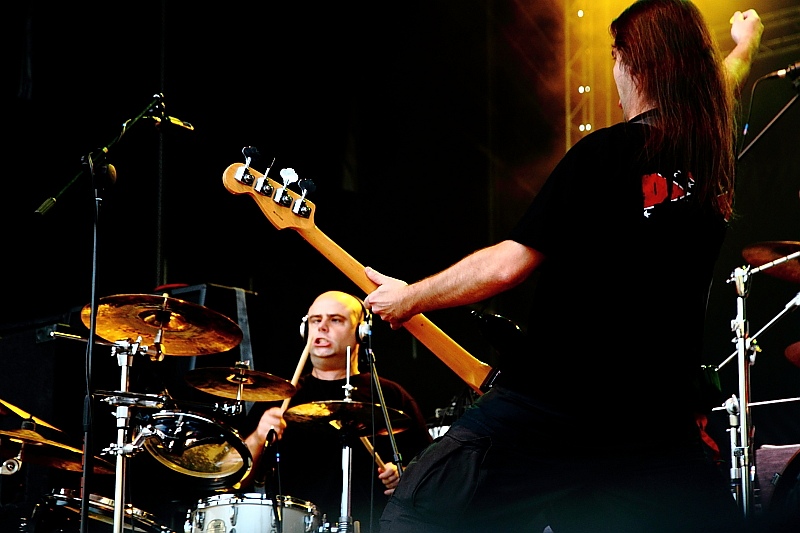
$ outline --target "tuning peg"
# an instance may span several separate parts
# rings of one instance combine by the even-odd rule
[[[292,212],[304,218],[309,218],[311,213],[311,209],[305,200],[307,194],[314,191],[316,187],[313,181],[309,179],[298,180],[298,185],[301,190],[301,197],[295,201],[292,207]]]
[[[280,175],[283,181],[284,187],[288,187],[291,184],[297,182],[299,178],[297,174],[293,168],[285,168],[280,171]]]
[[[247,146],[242,149],[242,153],[245,158],[245,165],[249,167],[252,161],[261,156],[257,148],[253,146]]]
[[[298,181],[298,186],[300,187],[302,194],[302,198],[305,198],[308,193],[312,193],[315,191],[316,187],[312,179],[303,179]]]

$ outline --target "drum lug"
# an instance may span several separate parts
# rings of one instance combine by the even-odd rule
[[[233,528],[237,525],[238,513],[238,506],[234,506],[231,508],[230,523]]]

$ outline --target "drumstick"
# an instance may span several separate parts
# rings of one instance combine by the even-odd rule
[[[309,336],[305,347],[302,353],[296,369],[294,374],[291,380],[291,384],[296,387],[298,383],[309,354],[312,338]],[[291,397],[284,399],[281,410],[283,412],[285,412],[288,406]]]
[[[385,464],[379,455],[375,450],[368,438],[364,436],[361,436],[360,439],[363,444],[368,452],[373,455],[377,466],[381,468],[385,468]],[[332,426],[338,430],[342,430],[342,425],[340,421],[336,420],[328,421]]]
[[[378,467],[382,469],[385,469],[385,464],[378,454],[375,450],[368,438],[364,436],[361,436],[360,439],[369,453],[374,456],[375,461]]]

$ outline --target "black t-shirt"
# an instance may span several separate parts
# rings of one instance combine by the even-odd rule
[[[378,530],[377,523],[388,497],[383,494],[384,486],[377,476],[377,467],[367,449],[354,434],[344,442],[342,432],[327,424],[288,421],[283,437],[263,458],[273,463],[267,481],[266,491],[313,503],[334,525],[339,519],[342,500],[344,447],[346,443],[350,450],[352,474],[350,479],[351,517],[361,522],[362,531],[369,531],[370,510],[373,518],[373,532]],[[393,422],[398,410],[409,416],[410,422],[409,428],[394,434],[404,466],[431,441],[425,420],[416,402],[402,386],[390,380],[381,378],[381,387],[386,405],[392,409],[392,423],[396,432],[401,427]],[[299,380],[296,394],[290,399],[289,408],[313,402],[344,401],[346,379],[328,381],[318,379],[308,373]],[[377,392],[373,386],[370,372],[350,377],[351,399],[362,404],[379,404]],[[370,433],[370,441],[374,442],[376,451],[384,462],[395,462],[388,435],[379,435],[373,440]],[[248,427],[243,434],[247,435],[254,429],[261,415],[271,404],[255,404],[248,416]],[[374,409],[376,427],[384,427],[382,410]]]
[[[713,271],[727,226],[722,216],[700,203],[690,170],[666,154],[645,158],[643,149],[647,124],[633,121],[598,130],[580,140],[558,164],[509,238],[546,254],[546,260],[539,271],[533,295],[526,349],[501,357],[501,384],[525,395],[539,408],[528,422],[536,425],[536,433],[558,444],[588,437],[657,440],[662,431],[687,426],[696,407],[695,381],[700,371],[705,312]]]

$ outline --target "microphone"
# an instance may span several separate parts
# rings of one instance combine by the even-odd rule
[[[796,79],[800,74],[800,61],[796,61],[795,63],[786,67],[786,68],[775,71],[765,76],[764,79],[781,78],[788,78],[792,80]]]
[[[175,117],[164,115],[163,117],[154,115],[148,117],[155,121],[157,127],[161,126],[162,122],[167,122],[174,125],[178,126],[191,131],[194,131],[194,126],[190,123],[182,120]]]

